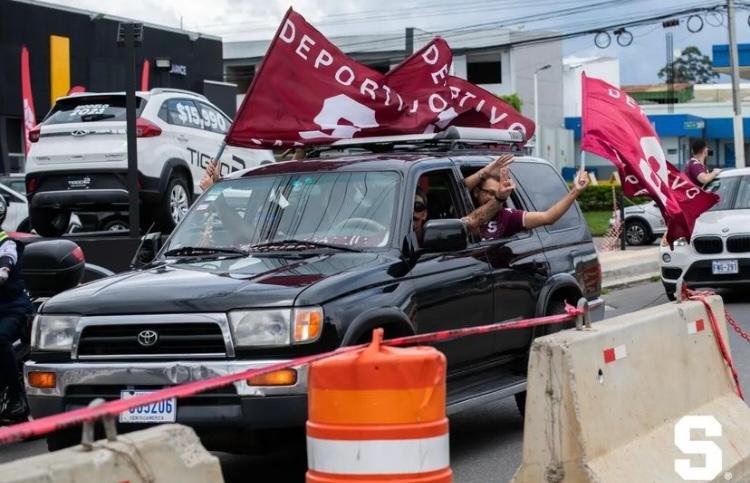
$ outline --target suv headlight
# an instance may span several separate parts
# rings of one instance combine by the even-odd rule
[[[37,315],[33,322],[31,344],[32,348],[47,351],[70,351],[72,347],[76,326],[80,318],[79,316],[63,315]]]
[[[320,307],[261,310],[243,310],[233,311],[228,314],[234,340],[235,346],[240,347],[279,346],[297,343],[312,342],[318,338],[322,329],[323,313]]]

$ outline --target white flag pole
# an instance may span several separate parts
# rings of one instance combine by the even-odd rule
[[[585,159],[586,153],[587,152],[583,151],[581,153],[580,170],[585,170],[586,165],[585,163]]]

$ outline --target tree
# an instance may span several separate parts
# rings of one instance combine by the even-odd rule
[[[507,95],[499,95],[498,97],[505,102],[512,106],[516,111],[521,112],[522,105],[522,101],[519,96],[515,93]]]
[[[713,71],[711,59],[702,53],[698,47],[690,46],[684,49],[679,57],[670,64],[665,65],[658,73],[659,78],[667,82],[696,84],[697,83],[708,83],[719,77],[719,74]]]

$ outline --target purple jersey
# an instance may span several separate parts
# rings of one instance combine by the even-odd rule
[[[699,187],[703,186],[703,183],[700,182],[698,178],[699,174],[708,172],[704,164],[700,163],[699,161],[692,157],[688,162],[685,168],[685,173],[688,177],[695,185]]]
[[[503,208],[497,215],[495,219],[489,222],[481,228],[480,232],[482,240],[495,240],[504,237],[512,236],[524,230],[523,221],[525,211],[511,208]]]

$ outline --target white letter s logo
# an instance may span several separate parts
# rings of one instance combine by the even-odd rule
[[[707,437],[718,437],[722,435],[722,425],[712,416],[685,416],[675,424],[674,435],[674,442],[678,449],[685,454],[693,454],[704,455],[706,464],[702,467],[692,467],[689,459],[675,459],[674,466],[675,471],[683,480],[692,481],[703,481],[715,479],[722,472],[722,450],[715,442],[702,440],[695,441],[691,439],[691,429],[703,429]]]

